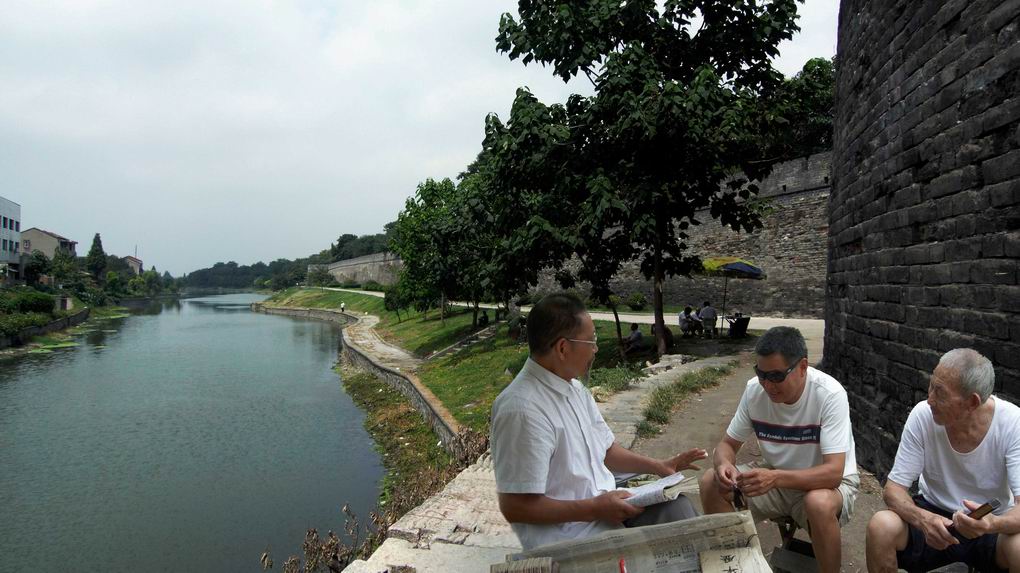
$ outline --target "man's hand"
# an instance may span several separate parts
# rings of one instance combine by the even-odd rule
[[[730,492],[736,485],[736,481],[740,473],[734,465],[730,463],[721,463],[715,469],[715,474],[716,482],[721,492]]]
[[[973,539],[992,532],[992,520],[988,518],[993,516],[987,516],[983,519],[974,519],[967,516],[964,511],[958,511],[953,514],[952,525],[960,534],[969,539]],[[968,500],[963,500],[964,505],[968,511],[973,511],[982,505]]]
[[[777,474],[775,470],[762,468],[756,468],[739,474],[736,479],[736,484],[744,495],[750,497],[760,496],[775,488]]]
[[[926,516],[917,524],[924,534],[925,538],[926,544],[936,550],[940,551],[952,545],[958,544],[960,541],[949,532],[948,527],[953,526],[953,521],[936,514],[922,510]]]
[[[632,495],[630,492],[615,490],[601,494],[593,499],[593,513],[596,520],[609,522],[617,524],[641,514],[644,508],[631,505],[624,500]]]
[[[699,470],[700,468],[692,463],[695,461],[707,458],[708,454],[706,450],[699,448],[694,448],[661,461],[664,467],[659,473],[662,478],[685,469]]]

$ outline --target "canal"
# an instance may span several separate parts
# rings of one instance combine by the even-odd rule
[[[363,424],[363,415],[346,395],[335,372],[339,331],[334,324],[249,312],[248,305],[265,297],[243,293],[158,303],[124,317],[86,324],[86,331],[74,338],[79,346],[0,360],[0,571],[258,571],[260,554],[269,547],[279,570],[288,555],[298,554],[306,529],[343,531],[342,505],[347,502],[365,521],[376,500],[383,467]]]

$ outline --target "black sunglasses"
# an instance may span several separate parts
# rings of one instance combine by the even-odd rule
[[[754,368],[755,373],[759,380],[763,380],[775,383],[783,382],[787,377],[799,364],[801,359],[799,358],[786,370],[761,371],[756,365]]]

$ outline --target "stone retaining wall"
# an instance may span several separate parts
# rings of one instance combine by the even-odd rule
[[[86,308],[73,315],[53,321],[42,326],[26,328],[11,336],[7,337],[0,337],[0,349],[15,346],[20,346],[26,343],[33,337],[43,335],[75,326],[87,320],[90,314],[90,308]]]
[[[825,370],[844,383],[849,393],[860,463],[882,477],[891,468],[904,422],[914,404],[925,398],[930,375],[944,351],[960,347],[973,347],[994,362],[997,396],[1016,401],[1020,394],[1020,97],[1020,3],[999,1],[842,0],[839,15],[835,120],[826,307]]]
[[[458,455],[459,444],[457,437],[460,429],[454,420],[448,419],[440,412],[441,406],[437,405],[438,400],[421,382],[413,372],[401,372],[381,364],[356,345],[347,342],[341,329],[340,334],[340,344],[341,358],[356,367],[370,372],[406,397],[436,434],[445,449],[453,455]],[[302,308],[291,308],[267,307],[259,303],[252,303],[251,307],[253,311],[286,316],[311,318],[339,323],[342,327],[358,322],[358,317],[335,310]]]
[[[414,373],[396,371],[379,364],[359,348],[354,345],[343,343],[343,358],[356,367],[370,372],[406,397],[416,410],[422,414],[423,418],[440,440],[444,449],[454,455],[458,455],[458,444],[457,437],[459,429],[456,425],[442,416],[430,398],[422,391],[423,385]],[[341,341],[343,336],[341,332]]]

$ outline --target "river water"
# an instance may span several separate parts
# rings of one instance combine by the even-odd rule
[[[375,502],[384,469],[363,424],[364,417],[344,391],[332,366],[337,359],[338,328],[330,323],[251,313],[247,305],[264,297],[256,295],[225,295],[155,304],[128,317],[88,324],[93,330],[76,338],[80,346],[0,361],[0,571],[260,571],[259,556],[269,546],[279,571],[287,555],[298,554],[306,529],[343,531],[342,505],[347,502],[365,519]]]

